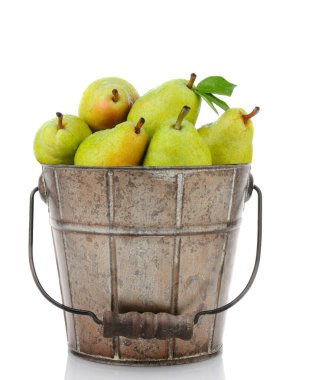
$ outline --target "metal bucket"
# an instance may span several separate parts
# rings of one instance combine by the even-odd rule
[[[107,362],[130,364],[174,364],[205,359],[221,350],[225,313],[218,314],[236,303],[249,290],[257,271],[260,251],[261,227],[259,223],[257,256],[254,270],[246,288],[235,300],[226,305],[237,239],[244,203],[250,196],[253,188],[260,190],[251,182],[250,165],[238,165],[182,168],[152,168],[134,167],[101,168],[45,165],[38,186],[31,194],[30,215],[29,254],[32,272],[37,285],[45,297],[51,302],[65,310],[66,329],[69,349],[73,352],[89,359]],[[52,299],[44,290],[37,277],[33,262],[33,209],[34,195],[38,189],[42,197],[48,204],[52,232],[62,294],[63,305]]]

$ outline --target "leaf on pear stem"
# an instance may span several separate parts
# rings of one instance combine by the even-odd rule
[[[213,94],[223,95],[227,96],[231,96],[236,85],[228,81],[224,78],[220,76],[211,76],[204,79],[193,89],[195,93],[202,97],[213,110],[218,114],[218,112],[215,105],[221,108],[225,111],[229,109],[229,105],[214,95]]]
[[[195,90],[196,93],[204,99],[207,103],[213,110],[216,114],[219,114],[217,110],[214,106],[211,100],[208,95],[210,94],[205,94],[198,92],[200,91]]]
[[[231,96],[236,85],[229,82],[227,80],[220,76],[210,76],[201,81],[197,86],[198,91],[203,94],[208,93],[212,93],[216,94],[221,95]]]
[[[209,100],[213,103],[214,103],[225,111],[229,109],[229,108],[228,104],[223,101],[212,94],[208,93],[210,94],[206,94]]]

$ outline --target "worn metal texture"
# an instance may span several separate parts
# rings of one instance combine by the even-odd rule
[[[169,313],[180,316],[192,314],[192,321],[196,312],[214,308],[223,304],[227,301],[238,232],[249,181],[250,165],[236,165],[183,168],[85,168],[73,166],[58,166],[44,165],[40,182],[41,195],[48,203],[63,302],[69,306],[94,311],[100,319],[109,311],[122,313],[135,312]],[[87,317],[65,313],[69,349],[81,355],[97,360],[134,364],[170,364],[206,358],[221,349],[225,315],[204,315],[193,328],[192,338],[185,340],[177,338],[162,339],[152,338],[104,337],[100,326]]]

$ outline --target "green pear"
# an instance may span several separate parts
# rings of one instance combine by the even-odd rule
[[[198,132],[202,139],[208,146],[211,152],[213,165],[234,164],[252,163],[252,143],[254,130],[251,118],[259,112],[259,107],[255,107],[253,111],[248,114],[241,108],[232,108],[223,113],[216,122],[202,126],[198,131]]]
[[[146,120],[144,128],[151,138],[158,127],[162,125],[164,122],[173,118],[177,118],[179,111],[183,106],[184,104],[188,105],[191,109],[190,113],[187,118],[192,124],[195,124],[200,110],[201,98],[193,90],[193,85],[196,78],[196,74],[191,74],[190,80],[178,79],[169,81],[156,88],[151,90],[137,100],[133,105],[128,116],[128,120],[136,123],[142,115]]]
[[[184,166],[207,165],[211,165],[212,161],[210,152],[207,146],[204,144],[192,123],[184,119],[190,110],[190,107],[184,105],[177,119],[172,119],[166,122],[156,131],[151,140],[143,163],[144,166]]]
[[[34,153],[37,160],[43,164],[73,164],[76,151],[81,142],[92,133],[85,121],[76,116],[70,115],[63,115],[59,112],[56,112],[57,117],[50,120],[43,124],[36,134],[34,141]]]
[[[84,166],[136,166],[141,164],[145,152],[148,144],[148,135],[142,128],[145,121],[142,117],[137,124],[130,122],[125,122],[118,124],[115,128],[96,132],[84,140],[77,150],[75,157],[75,165]]]
[[[133,85],[123,79],[116,77],[100,78],[93,82],[87,87],[82,96],[79,106],[79,116],[86,121],[92,130],[96,131],[113,128],[118,124],[126,120],[129,111],[134,102],[139,96]]]

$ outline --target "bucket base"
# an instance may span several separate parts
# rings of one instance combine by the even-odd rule
[[[117,365],[138,366],[166,366],[173,365],[186,364],[198,362],[206,360],[211,358],[217,355],[222,352],[222,345],[217,351],[210,354],[204,354],[184,357],[180,358],[166,359],[144,360],[124,359],[115,359],[83,353],[74,350],[70,348],[68,350],[77,356],[87,360],[105,364]]]

